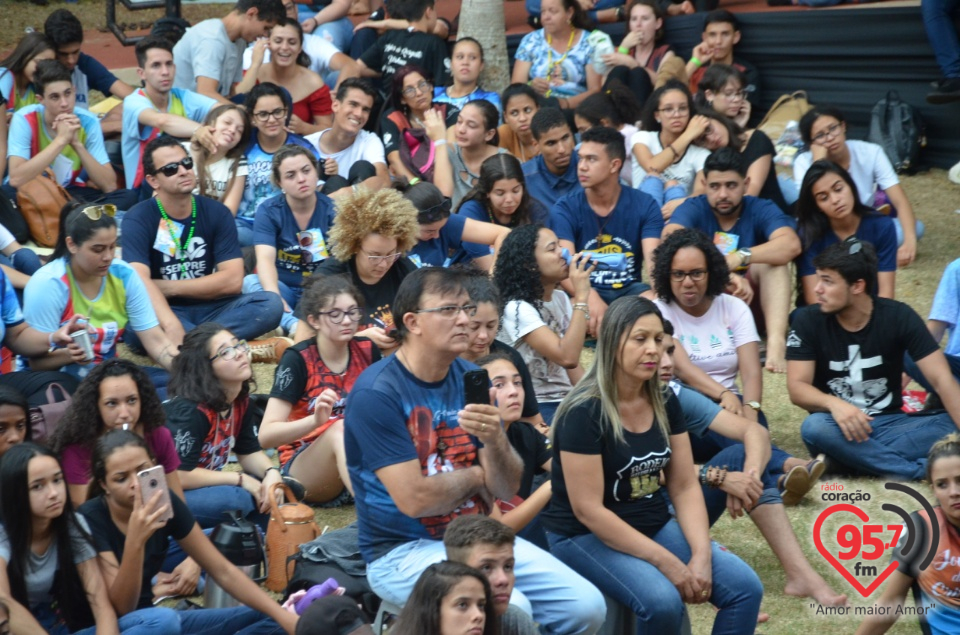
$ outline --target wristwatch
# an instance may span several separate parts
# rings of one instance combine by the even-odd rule
[[[761,406],[760,402],[756,401],[746,401],[745,405],[755,410],[755,411],[759,411],[761,410]]]
[[[751,250],[747,248],[741,248],[737,252],[741,259],[741,266],[744,267],[749,266],[752,254]]]

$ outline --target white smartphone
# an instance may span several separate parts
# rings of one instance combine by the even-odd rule
[[[159,504],[162,508],[166,504],[167,510],[160,518],[160,520],[168,521],[173,518],[173,511],[163,466],[156,466],[142,471],[137,474],[139,481],[142,499],[145,503],[153,497],[155,492],[160,491],[161,495]]]

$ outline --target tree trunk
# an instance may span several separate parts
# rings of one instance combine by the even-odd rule
[[[458,37],[470,36],[479,41],[483,47],[485,65],[480,80],[480,86],[487,90],[500,92],[509,84],[510,74],[505,33],[504,0],[462,0],[459,22]]]

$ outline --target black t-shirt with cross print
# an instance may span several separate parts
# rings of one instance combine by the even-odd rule
[[[824,314],[817,305],[807,306],[797,311],[787,343],[787,359],[816,362],[813,385],[823,392],[840,398],[856,406],[868,415],[899,413],[902,405],[900,388],[904,354],[909,353],[914,361],[920,361],[938,349],[938,345],[926,328],[921,317],[906,304],[889,299],[879,298],[874,300],[873,312],[867,325],[858,332],[848,332],[839,323],[835,314]]]

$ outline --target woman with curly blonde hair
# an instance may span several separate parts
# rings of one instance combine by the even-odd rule
[[[364,299],[365,311],[360,330],[355,336],[369,338],[384,352],[392,351],[397,344],[393,337],[395,327],[392,312],[393,299],[403,279],[418,267],[404,255],[417,243],[419,231],[416,207],[397,191],[388,189],[372,192],[362,188],[351,196],[338,200],[336,204],[337,212],[329,235],[332,256],[324,261],[314,272],[314,276],[347,275]],[[316,336],[304,319],[299,319],[295,338],[297,342]]]

